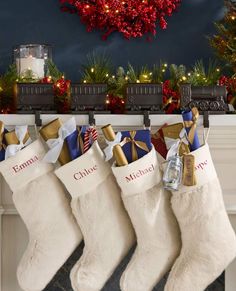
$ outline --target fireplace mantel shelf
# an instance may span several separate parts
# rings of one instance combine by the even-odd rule
[[[103,114],[95,113],[95,118],[97,126],[101,126],[108,123],[112,123],[113,126],[143,126],[143,114],[122,114],[118,115],[114,114]],[[0,120],[4,122],[7,125],[23,125],[21,124],[34,125],[35,123],[35,114],[0,114]],[[88,124],[88,114],[68,114],[64,115],[56,114],[41,114],[40,117],[42,119],[42,123],[44,124],[56,118],[60,118],[63,122],[73,116],[76,118],[76,122],[80,125]],[[222,115],[209,115],[210,126],[236,126],[236,114],[224,114]],[[181,115],[152,114],[150,114],[151,125],[156,126],[160,126],[165,123],[171,123],[182,122],[182,118]],[[202,125],[203,119],[202,115],[199,118],[199,125]]]

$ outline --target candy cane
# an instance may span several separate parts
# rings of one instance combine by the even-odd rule
[[[92,127],[90,128],[88,128],[85,133],[84,138],[84,154],[90,147],[90,140],[92,140],[92,142],[96,141],[98,137],[98,134],[96,129]]]

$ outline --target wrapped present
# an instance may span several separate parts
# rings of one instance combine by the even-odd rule
[[[169,150],[175,141],[180,138],[180,134],[183,128],[184,128],[183,123],[178,123],[170,125],[169,125],[162,128],[162,130],[167,150]],[[181,156],[190,152],[189,147],[188,145],[183,142],[180,143],[179,151],[179,155]]]
[[[6,145],[5,154],[5,159],[7,159],[12,156],[13,156],[19,151],[30,144],[32,141],[29,134],[27,126],[16,126],[14,131],[9,132],[5,133],[4,137],[7,147]]]
[[[135,131],[127,131],[121,132],[122,134],[122,138],[121,143],[122,149],[129,163],[131,163],[139,159],[148,153],[152,148],[151,137],[150,130],[139,130]]]
[[[8,132],[5,128],[4,130],[4,125],[2,121],[0,121],[0,161],[3,161],[5,159],[5,155],[6,143],[5,137],[4,135]]]
[[[85,131],[84,138],[84,153],[87,152],[93,143],[93,142],[97,140],[98,136],[98,135],[97,131],[95,127],[90,127]]]
[[[166,157],[168,150],[166,146],[165,140],[164,139],[163,128],[167,126],[167,124],[164,124],[156,133],[151,135],[151,141],[155,148],[158,153],[165,159],[166,159]]]
[[[71,159],[72,160],[76,159],[84,153],[84,138],[86,131],[88,128],[87,126],[83,126],[77,129],[71,134],[66,138],[66,141],[68,149]]]
[[[106,156],[106,161],[110,160],[113,157],[113,155],[116,162],[116,166],[119,166],[117,167],[128,165],[128,162],[126,157],[120,144],[121,138],[122,136],[120,132],[116,134],[115,133],[111,125],[112,124],[105,125],[107,126],[102,127],[102,130],[108,146],[104,149],[104,152]]]
[[[97,130],[93,127],[83,126],[78,130],[77,128],[71,135],[67,136],[66,141],[70,156],[72,160],[73,160],[85,153],[90,148],[93,143],[93,142],[97,140],[98,136]]]
[[[183,112],[182,115],[184,121],[184,125],[187,133],[187,137],[189,142],[190,151],[192,151],[196,150],[201,146],[199,140],[197,132],[197,122],[199,117],[199,113],[197,108],[195,107],[191,109],[193,110],[188,110]]]
[[[56,119],[54,120],[48,124],[42,127],[39,132],[44,140],[47,141],[50,139],[54,139],[58,138],[58,132],[62,124],[59,119]],[[61,164],[63,165],[71,161],[71,159],[68,148],[66,142],[64,142],[63,146],[58,159]]]

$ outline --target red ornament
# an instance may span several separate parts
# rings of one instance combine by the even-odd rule
[[[163,29],[167,29],[167,23],[165,18],[172,15],[182,1],[180,0],[86,0],[82,1],[76,0],[60,0],[61,5],[61,9],[63,12],[76,13],[80,16],[81,20],[87,27],[87,31],[91,31],[97,29],[103,31],[103,39],[106,39],[111,33],[116,31],[121,33],[126,39],[141,37],[146,34],[150,33],[155,36],[158,24]]]
[[[38,82],[40,83],[47,84],[51,84],[52,82],[52,78],[50,77],[45,77]]]
[[[57,80],[53,85],[54,94],[57,108],[58,113],[68,113],[70,110],[70,87],[71,81],[69,80],[65,80],[64,78],[60,78],[62,79]]]
[[[71,81],[70,80],[66,80],[63,78],[62,78],[58,80],[54,83],[53,87],[55,96],[56,95],[57,96],[62,96],[67,95],[70,89],[70,88]]]
[[[221,76],[219,80],[219,85],[222,86],[226,86],[226,89],[228,93],[227,96],[227,101],[229,104],[233,100],[236,95],[236,78],[234,77]]]
[[[180,108],[180,94],[179,90],[176,91],[172,89],[171,85],[170,80],[166,80],[163,84],[163,103],[165,112],[168,114],[174,113],[176,111]]]
[[[107,102],[106,100],[107,108],[108,110],[112,112],[110,113],[116,114],[120,114],[124,113],[125,109],[125,103],[124,99],[118,96],[112,95],[114,94],[109,94],[107,97]]]

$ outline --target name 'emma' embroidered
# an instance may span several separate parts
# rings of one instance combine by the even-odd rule
[[[142,170],[138,170],[136,173],[132,173],[128,176],[125,177],[126,182],[131,182],[131,181],[141,177],[142,176],[148,174],[149,172],[153,172],[155,169],[153,163],[151,166],[147,168]]]
[[[95,164],[93,167],[86,169],[80,171],[74,174],[73,176],[75,180],[79,180],[85,177],[86,177],[91,174],[95,172],[98,168],[97,164],[96,166]]]
[[[12,169],[13,169],[15,173],[17,173],[23,170],[33,164],[39,160],[40,159],[36,156],[35,156],[30,159],[26,161],[21,164],[13,166]]]

